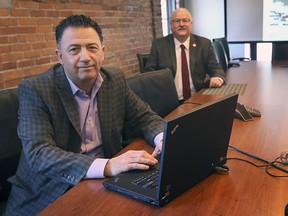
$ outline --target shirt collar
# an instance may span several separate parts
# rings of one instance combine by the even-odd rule
[[[94,82],[92,93],[96,87],[96,90],[97,92],[102,84],[103,80],[101,73],[99,72],[97,78],[96,76],[95,84]],[[78,91],[84,91],[82,90],[74,84],[72,80],[66,75],[66,72],[65,74],[67,78],[71,89],[74,96]]]
[[[189,36],[184,43],[182,43],[179,41],[174,37],[174,41],[176,49],[180,47],[181,44],[183,44],[186,48],[187,49],[189,50],[190,44],[190,36]]]

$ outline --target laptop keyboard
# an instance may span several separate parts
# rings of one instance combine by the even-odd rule
[[[158,176],[159,178],[158,170],[156,170],[150,174],[146,176],[142,176],[132,181],[132,184],[139,186],[143,188],[147,188],[157,190],[158,186]]]

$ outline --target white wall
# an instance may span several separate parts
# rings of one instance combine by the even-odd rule
[[[224,0],[184,0],[184,7],[188,9],[192,13],[193,19],[193,27],[192,32],[201,36],[203,36],[211,40],[214,38],[223,37],[225,36],[225,23],[224,4]],[[243,57],[251,57],[246,55],[245,48],[244,44],[230,44],[230,54],[232,58]]]
[[[193,27],[192,32],[201,36],[207,37],[208,38],[212,40],[214,38],[221,37],[225,36],[225,27],[224,4],[224,0],[184,0],[184,6],[192,13],[193,19]]]

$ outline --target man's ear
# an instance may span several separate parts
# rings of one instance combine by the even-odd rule
[[[102,48],[102,54],[103,52],[102,57],[102,61],[104,61],[105,56],[106,46],[103,45]]]
[[[62,58],[62,54],[60,50],[59,49],[55,49],[55,53],[58,59],[58,60],[60,63],[61,65],[63,63]]]

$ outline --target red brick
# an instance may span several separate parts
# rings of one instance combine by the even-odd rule
[[[29,43],[23,43],[21,44],[13,44],[12,47],[13,51],[16,52],[21,51],[26,52],[27,50],[31,50],[31,44]]]
[[[9,80],[8,80],[4,82],[4,86],[5,90],[7,88],[17,87],[23,79],[24,78],[15,78],[17,79]]]
[[[7,45],[5,44],[1,45],[0,46],[1,53],[9,53],[13,50],[12,45],[8,44]]]
[[[5,63],[0,63],[0,71],[3,71],[12,69],[16,69],[17,65],[16,66],[16,62],[3,62]]]
[[[36,20],[38,26],[39,25],[52,25],[53,24],[55,19],[53,18],[45,17],[41,18],[43,17],[39,18]],[[34,18],[34,22],[35,24],[35,20]]]
[[[40,49],[47,48],[47,43],[45,42],[37,42],[32,44],[32,49]]]
[[[32,17],[27,18],[29,17],[25,18],[27,17],[20,19],[19,19],[18,23],[19,21],[19,26],[35,26],[35,18],[30,18]]]
[[[55,48],[51,48],[41,49],[41,56],[45,56],[49,55],[50,56],[54,56],[55,55],[55,51],[56,47]]]
[[[53,31],[52,26],[48,26],[47,25],[43,26],[38,26],[36,27],[36,31],[37,35],[39,33],[49,33]]]
[[[8,16],[10,12],[9,11],[11,10],[0,8],[0,17]]]
[[[2,36],[4,37],[0,37],[0,44],[7,44],[8,42],[8,37],[6,36]]]
[[[34,9],[38,9],[39,7],[39,3],[29,0],[31,1],[18,1],[19,3],[19,7],[21,8]]]
[[[0,34],[2,35],[17,34],[31,33],[35,33],[36,31],[35,32],[35,27],[16,27],[18,28],[12,27],[6,27],[4,28],[0,28]]]
[[[18,68],[32,67],[36,65],[35,63],[36,63],[35,59],[27,59],[19,61],[18,60],[17,67]]]
[[[48,10],[46,14],[47,14],[47,17],[59,17],[59,11],[53,10],[54,11]]]
[[[49,57],[42,57],[44,58],[39,58],[36,60],[36,64],[39,65],[50,63],[51,63],[51,58]]]
[[[11,11],[11,16],[16,17],[24,17],[27,16],[25,17],[29,16],[29,10],[27,9],[16,9]]]
[[[47,2],[39,3],[39,9],[43,10],[44,9],[54,9],[54,4],[52,2],[48,2],[48,0],[45,1]]]
[[[10,27],[19,25],[18,24],[18,20],[14,18],[2,18],[4,19],[0,19],[0,26],[3,27],[9,26]]]
[[[20,34],[19,36],[18,34],[18,39],[20,43],[32,41],[35,41],[37,36],[36,34]]]
[[[10,35],[8,38],[8,43],[10,44],[14,44],[19,42],[19,38],[18,35]]]
[[[27,59],[32,58],[36,58],[40,56],[41,52],[40,50],[30,50],[24,53],[24,58]]]
[[[30,10],[30,16],[35,18],[40,17],[46,17],[47,15],[45,10]]]
[[[15,62],[23,59],[23,52],[13,52],[13,56],[12,54],[10,55],[5,54],[1,55],[1,60],[0,62]]]
[[[17,78],[22,78],[22,74],[21,72],[16,70],[11,70],[13,71],[10,71],[3,73],[3,78],[4,82],[10,80],[19,79]]]

